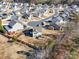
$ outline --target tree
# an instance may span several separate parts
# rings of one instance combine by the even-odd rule
[[[5,32],[5,28],[4,30],[2,23],[2,20],[0,20],[0,32]]]

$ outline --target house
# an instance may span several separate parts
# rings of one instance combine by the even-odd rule
[[[32,28],[34,29],[25,30],[24,33],[27,37],[28,36],[35,38],[38,38],[42,36],[42,32],[41,31],[43,30],[39,30],[42,28]]]
[[[71,8],[75,9],[79,6],[76,5],[71,5]]]
[[[11,18],[11,20],[18,20],[18,17],[16,15],[12,15]]]
[[[31,19],[33,15],[31,14],[24,13],[22,16],[23,19],[27,19],[31,20]]]
[[[32,12],[33,16],[36,17],[41,17],[42,15],[41,7],[35,7],[37,8],[33,11]]]
[[[0,8],[4,7],[3,6],[1,2],[0,4]]]
[[[42,10],[40,11],[43,11],[43,15],[45,15],[49,13],[49,6],[46,4],[45,3],[42,7]]]
[[[0,14],[0,19],[2,22],[3,27],[4,25],[8,25],[9,24],[10,16],[8,15],[9,14],[4,13]]]
[[[57,23],[58,23],[62,20],[64,19],[62,17],[58,15],[58,16],[52,18],[52,22]]]
[[[68,11],[64,11],[64,12],[67,16],[68,18],[70,14]]]
[[[34,17],[39,17],[40,18],[44,15],[48,14],[49,10],[49,6],[47,4],[41,5],[43,4],[39,4],[34,7],[36,9],[33,9],[32,13]]]
[[[44,25],[43,28],[51,30],[62,30],[63,27],[59,24],[63,24],[62,23],[60,20],[59,23],[55,23],[58,21],[54,22],[50,20],[48,21],[43,22]]]
[[[19,8],[18,3],[14,3],[14,7],[12,8],[16,11],[17,10],[19,10]]]
[[[3,19],[7,18],[7,14],[6,13],[2,13],[1,15],[0,13],[0,17]]]
[[[29,4],[28,3],[24,3],[23,6],[23,12],[29,14]]]
[[[58,11],[63,11],[64,9],[63,5],[61,4],[59,4],[57,5]]]
[[[43,12],[38,10],[37,12],[37,10],[32,13],[34,17],[39,17],[39,19],[42,15],[43,17]]]
[[[67,16],[64,12],[61,16],[62,17],[65,19],[66,17],[67,19]]]
[[[32,13],[34,17],[39,17],[40,18],[44,15],[46,15],[48,11],[48,7],[45,7],[49,5],[44,5],[38,4],[39,5],[35,6],[35,8],[32,12]]]
[[[22,17],[22,18],[27,19],[29,19],[27,18],[31,15],[29,14],[27,14],[25,13]]]
[[[49,25],[44,26],[45,29],[54,30],[62,30],[61,26],[58,25],[54,23],[55,24]]]
[[[76,10],[76,12],[78,12],[79,14],[79,6]]]
[[[19,9],[18,11],[14,11],[13,10],[12,15],[17,16],[15,15],[19,16],[22,16],[21,11]]]
[[[68,7],[70,8],[68,8],[63,11],[67,12],[68,13],[66,14],[71,13],[72,8]]]
[[[8,24],[10,25],[5,25],[4,28],[5,28],[7,32],[13,32],[24,29],[23,25],[13,20],[10,20],[12,21]]]

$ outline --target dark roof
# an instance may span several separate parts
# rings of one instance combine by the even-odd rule
[[[56,24],[52,24],[54,25],[46,25],[44,28],[52,30],[54,29],[55,30],[59,30],[60,28],[61,27]]]
[[[31,1],[32,0],[12,0],[15,2],[22,3],[26,3],[27,1],[27,3]]]

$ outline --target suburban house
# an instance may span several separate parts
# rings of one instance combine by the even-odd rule
[[[3,27],[4,25],[8,25],[10,21],[8,21],[12,18],[10,16],[5,13],[1,14],[0,15],[0,19],[2,22]]]
[[[55,24],[49,25],[44,26],[45,29],[54,30],[63,30],[63,27],[60,26],[54,23]]]
[[[42,30],[41,29],[43,28],[38,27],[40,28],[36,27],[35,28],[23,31],[25,32],[23,33],[27,36],[33,37],[34,38],[38,38],[42,36]]]
[[[64,7],[60,4],[58,4],[57,9],[58,7],[58,11],[63,11],[64,9]]]
[[[24,13],[22,16],[23,19],[26,19],[31,20],[33,15],[31,14]]]
[[[13,20],[10,20],[12,21],[8,24],[10,25],[5,25],[4,28],[5,28],[7,32],[13,32],[24,29],[23,25]]]

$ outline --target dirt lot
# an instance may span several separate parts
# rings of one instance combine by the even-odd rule
[[[16,52],[20,51],[24,51],[28,52],[29,50],[33,50],[27,46],[20,43],[15,42],[13,43],[9,43],[7,42],[9,39],[1,35],[0,36],[0,59],[27,59],[27,56],[22,54],[19,54]]]
[[[24,51],[27,52],[32,51],[32,48],[28,47],[27,45],[23,44],[20,42],[16,42],[16,41],[12,43],[8,42],[8,40],[11,40],[2,35],[0,35],[0,59],[28,59],[27,55],[23,54],[19,54],[16,52],[20,51]],[[44,36],[43,40],[42,38],[38,39],[34,39],[31,37],[26,36],[22,34],[22,35],[17,38],[19,40],[32,45],[39,45],[37,46],[41,45],[39,46],[47,45],[48,40],[51,38],[53,39],[53,36],[51,34],[53,34],[53,33],[57,35],[59,32],[50,32],[50,34],[48,31],[44,31],[46,35],[46,32],[48,32],[47,35],[48,33],[51,35],[47,36]]]

